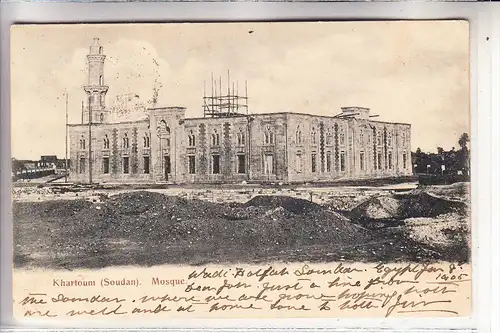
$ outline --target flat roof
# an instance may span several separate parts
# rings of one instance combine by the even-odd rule
[[[113,125],[126,124],[141,123],[148,122],[148,120],[147,118],[145,119],[131,121],[113,122],[94,123],[92,123],[92,126],[105,125]],[[89,124],[87,123],[82,123],[80,124],[68,124],[68,126],[72,127],[83,126],[87,126],[87,128]]]
[[[341,117],[310,114],[304,113],[292,112],[288,112],[283,112],[260,113],[246,114],[241,114],[225,115],[218,117],[201,117],[185,118],[184,121],[195,120],[224,119],[247,117],[272,116],[297,115],[299,116],[314,117],[332,119],[343,120],[347,119]],[[148,118],[140,120],[104,123],[93,123],[92,126],[103,125],[113,125],[128,124],[148,122]],[[364,120],[375,123],[391,124],[400,125],[411,126],[411,124],[405,123],[384,121],[368,119],[357,119],[353,117],[354,119],[359,120]],[[67,124],[71,127],[83,126],[87,126],[89,125],[84,123],[82,124]],[[170,108],[177,108],[175,107],[164,107],[161,109]]]
[[[303,113],[293,112],[284,112],[262,113],[247,114],[249,115],[243,114],[237,114],[229,116],[211,117],[205,117],[185,118],[185,120],[192,120],[215,119],[228,119],[238,117],[250,117],[263,116],[286,115],[297,115],[311,117],[316,117],[332,119],[338,119],[343,120],[347,118],[331,116],[319,115]],[[407,123],[391,122],[383,121],[368,119],[361,119],[371,122],[390,124],[405,125],[410,126],[412,125]]]

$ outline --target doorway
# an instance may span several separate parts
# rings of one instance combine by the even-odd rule
[[[170,180],[169,179],[169,176],[171,172],[171,162],[170,157],[169,155],[165,155],[164,158],[164,176],[166,181]]]
[[[266,154],[264,160],[264,174],[269,175],[273,174],[274,173],[274,169],[273,156],[274,155]]]

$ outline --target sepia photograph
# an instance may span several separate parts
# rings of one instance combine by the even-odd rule
[[[469,88],[469,29],[466,21],[375,21],[371,22],[328,22],[72,25],[18,25],[11,28],[11,77],[12,187],[14,274],[14,294],[18,299],[20,317],[55,316],[61,302],[92,304],[86,297],[66,295],[66,291],[119,286],[112,295],[127,293],[130,287],[170,286],[186,297],[195,291],[204,298],[177,311],[206,315],[217,312],[260,313],[268,310],[261,303],[293,317],[310,307],[309,317],[340,302],[339,310],[351,310],[356,316],[401,314],[440,315],[463,315],[470,307],[471,246]],[[156,314],[167,311],[161,304],[176,300],[163,298],[150,309],[124,310],[124,304],[99,314]],[[395,295],[366,294],[349,298],[345,292],[383,286],[394,289]],[[57,316],[96,315],[98,310],[78,309]],[[269,287],[264,278],[284,279],[293,276],[296,280]],[[322,295],[308,294],[298,285],[305,282]],[[44,280],[55,294],[37,294]],[[53,298],[51,308],[40,309],[43,297]],[[221,290],[239,293],[244,287],[247,294],[222,297]],[[198,280],[223,281],[221,285],[198,285]],[[411,295],[417,299],[426,294],[430,301],[402,301]],[[277,301],[264,298],[263,291],[276,292]],[[169,276],[146,275],[162,267]],[[208,309],[183,311],[194,304]],[[251,289],[261,287],[257,296],[247,296]],[[247,282],[257,276],[264,286]],[[158,300],[151,295],[131,300]],[[81,278],[87,274],[103,274],[96,278]]]

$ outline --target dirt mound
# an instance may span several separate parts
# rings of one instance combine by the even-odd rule
[[[399,215],[400,201],[392,196],[381,196],[372,198],[362,203],[356,207],[351,211],[350,216],[355,219],[386,219],[393,218]]]
[[[400,216],[405,218],[420,217],[434,217],[445,214],[456,212],[463,214],[465,214],[466,206],[463,202],[447,200],[447,199],[437,197],[424,192],[422,192],[415,195],[403,195],[399,196],[401,203],[401,207]]]
[[[426,188],[426,191],[431,194],[437,196],[447,199],[455,201],[470,202],[470,183],[466,183],[460,182],[462,183],[455,183],[450,185],[430,186]]]
[[[65,200],[64,202],[56,201],[34,202],[15,202],[13,205],[13,212],[14,216],[19,215],[19,214],[41,218],[71,218],[77,215],[82,211],[86,211],[92,207],[92,203],[82,200]]]
[[[22,253],[34,253],[41,250],[60,259],[77,257],[86,262],[88,266],[97,267],[112,264],[150,264],[237,260],[248,258],[252,260],[272,260],[269,253],[294,253],[295,249],[324,246],[334,251],[357,246],[371,241],[372,235],[365,229],[352,223],[345,217],[304,200],[284,197],[259,198],[250,204],[213,203],[176,197],[155,193],[138,191],[109,197],[102,202],[90,202],[82,200],[65,200],[37,203],[15,203],[15,227],[21,232],[31,232],[34,236],[46,230],[48,225],[45,221],[50,220],[51,239],[55,239],[46,249],[31,248],[29,243]],[[45,214],[55,208],[59,211],[48,218]],[[73,259],[60,261],[70,266]],[[29,224],[30,228],[20,230],[20,226]],[[27,216],[26,204],[32,207]]]
[[[323,209],[320,205],[314,203],[303,199],[286,196],[268,196],[260,195],[253,198],[243,205],[246,207],[253,206],[258,207],[262,207],[277,208],[281,207],[286,210],[295,214],[302,214],[319,211]]]
[[[161,238],[164,233],[177,232],[182,232],[182,227],[178,230],[177,226],[171,227],[175,223],[188,220],[202,220],[214,218],[220,218],[227,214],[228,207],[196,199],[190,200],[183,198],[145,191],[137,191],[115,195],[101,203],[97,203],[85,210],[80,211],[77,217],[87,222],[74,229],[75,232],[94,233],[103,233],[109,236],[128,238],[132,231],[139,233],[151,233],[156,230]]]
[[[452,201],[437,197],[421,191],[409,194],[400,194],[381,196],[371,198],[352,209],[349,215],[353,220],[361,222],[376,220],[399,220],[407,218],[428,217],[435,217],[440,215],[455,212],[464,214],[467,206],[462,202]]]

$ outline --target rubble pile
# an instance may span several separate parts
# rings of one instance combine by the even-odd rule
[[[324,209],[319,205],[307,200],[285,196],[266,196],[260,195],[255,197],[248,201],[245,205],[247,207],[251,206],[260,207],[271,207],[275,208],[280,207],[295,214],[302,214],[312,212],[316,212]]]
[[[12,188],[12,198],[14,199],[18,199],[22,197],[23,196],[38,196],[51,195],[54,193],[50,187],[25,186],[21,187],[16,187]]]
[[[323,206],[331,210],[336,211],[349,211],[363,202],[367,200],[371,196],[364,194],[337,194],[333,195],[328,195]]]
[[[450,185],[432,186],[425,187],[425,191],[433,195],[438,196],[444,199],[456,201],[461,201],[466,203],[470,203],[470,183],[459,182]]]
[[[455,212],[461,214],[465,214],[467,207],[465,203],[458,201],[453,201],[434,196],[422,191],[419,191],[408,194],[396,194],[374,197],[367,200],[351,210],[349,216],[356,221],[363,222],[381,219],[400,219],[422,217],[435,217],[444,214]]]

